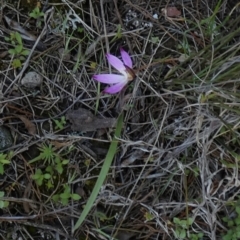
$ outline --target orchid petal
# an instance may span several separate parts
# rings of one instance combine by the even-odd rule
[[[105,93],[116,94],[114,93],[120,92],[127,83],[128,82],[121,82],[119,83],[109,87],[104,90]]]
[[[132,64],[133,66],[131,58],[127,52],[122,48],[120,48],[120,52],[121,52],[122,59],[124,63],[127,67],[132,68]]]
[[[124,74],[126,69],[123,62],[115,56],[111,54],[106,54],[106,56],[108,60],[109,63],[117,70],[121,73]]]
[[[93,79],[99,82],[109,84],[113,84],[126,81],[126,80],[125,76],[121,75],[113,74],[98,74],[100,75],[95,75],[94,74]]]

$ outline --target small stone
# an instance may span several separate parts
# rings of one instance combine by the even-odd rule
[[[156,19],[158,19],[158,14],[153,14],[153,18]]]
[[[28,72],[23,78],[22,77],[21,84],[24,86],[28,88],[33,88],[37,87],[41,85],[43,81],[43,77],[39,74],[33,71],[32,72]]]
[[[12,146],[13,144],[13,139],[11,134],[9,130],[7,130],[9,129],[3,126],[0,126],[0,150],[3,150],[7,148]]]

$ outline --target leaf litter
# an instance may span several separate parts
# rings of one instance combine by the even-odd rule
[[[96,116],[90,111],[83,108],[79,108],[76,110],[72,110],[68,111],[65,118],[71,122],[71,129],[74,131],[82,131],[84,132],[95,131],[102,128],[111,128],[115,126],[116,120],[115,118],[101,118]]]

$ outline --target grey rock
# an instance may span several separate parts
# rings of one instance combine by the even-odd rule
[[[24,86],[28,88],[33,88],[37,87],[41,85],[43,81],[43,77],[39,74],[33,71],[32,72],[28,72],[23,78],[22,77],[21,84]]]
[[[11,134],[9,130],[7,130],[9,129],[3,126],[0,126],[0,150],[3,150],[7,148],[12,146],[13,144],[13,139]]]

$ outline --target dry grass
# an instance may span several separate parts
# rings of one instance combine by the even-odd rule
[[[5,165],[5,172],[0,177],[0,186],[5,195],[2,199],[9,202],[9,206],[0,211],[1,228],[0,233],[1,239],[166,239],[181,239],[175,235],[181,230],[187,234],[183,239],[222,239],[229,228],[222,217],[236,218],[235,208],[239,198],[239,119],[240,86],[239,75],[239,15],[237,2],[219,1],[176,1],[174,5],[167,1],[116,1],[65,1],[60,3],[50,1],[40,7],[46,14],[40,27],[36,28],[37,20],[29,18],[28,14],[34,7],[36,3],[17,5],[14,0],[2,5],[0,31],[0,95],[1,123],[11,131],[15,143],[3,152],[12,152],[11,165]],[[68,109],[86,108],[100,117],[117,117],[124,112],[124,126],[114,163],[91,211],[80,228],[73,232],[73,228],[94,186],[113,135],[113,129],[98,130],[86,133],[72,132],[69,121],[57,130],[55,121],[66,115]],[[92,74],[108,71],[105,53],[110,52],[119,57],[119,47],[124,47],[132,57],[137,75],[136,80],[130,84],[125,92],[112,96],[100,94],[104,86],[92,80]],[[12,44],[5,39],[13,29],[7,25],[4,16],[12,19],[37,37],[35,41],[24,41],[24,47],[30,50],[30,54],[23,60],[23,68],[14,69],[12,65],[14,57],[7,53]],[[29,165],[29,161],[40,155],[39,147],[52,145],[55,153],[70,162],[63,166],[63,173],[53,172],[52,187],[47,186],[47,178],[39,185],[31,178],[38,168],[45,171],[52,161],[37,161]],[[21,86],[21,79],[28,71],[35,71],[43,77],[43,83],[34,90]],[[53,201],[54,194],[62,193],[65,185],[70,185],[72,193],[80,194],[81,200],[69,199],[67,206]],[[162,9],[172,6],[181,11],[179,18],[168,17]],[[67,14],[71,10],[71,16],[78,20],[76,31],[67,20]],[[184,227],[176,223],[176,218],[180,220],[193,219],[193,223]],[[28,120],[35,125],[36,134],[29,134]],[[27,120],[23,121],[18,115],[24,116]],[[59,50],[64,51],[65,55],[59,54]],[[153,18],[154,14],[158,14],[158,19]]]

